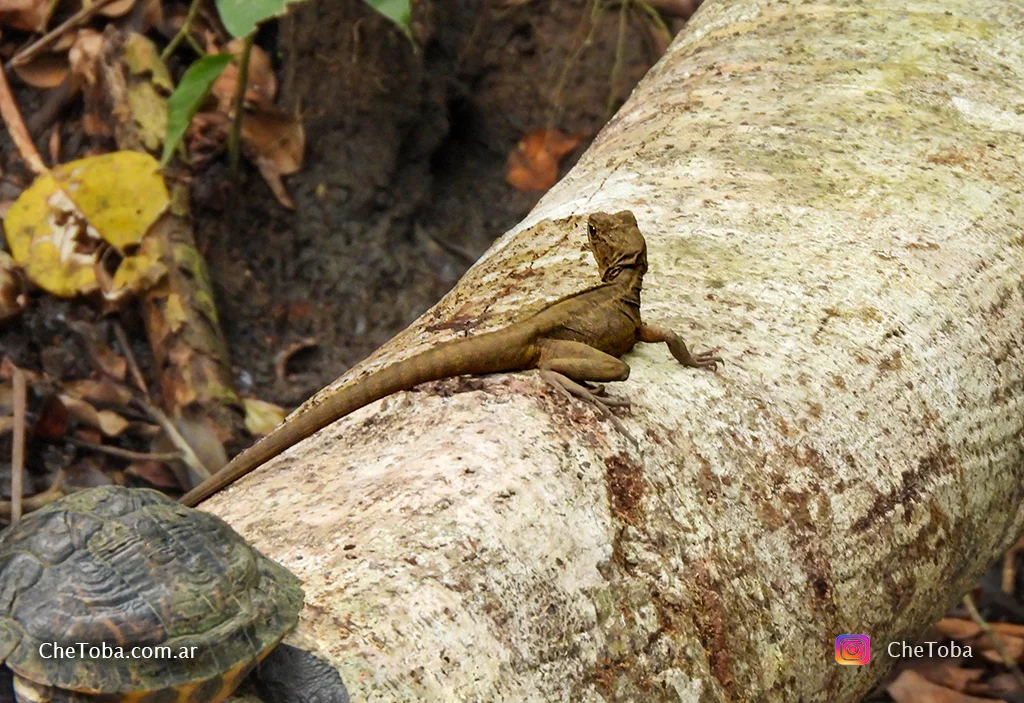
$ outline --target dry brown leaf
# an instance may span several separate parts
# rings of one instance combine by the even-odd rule
[[[991,677],[985,683],[975,686],[978,690],[970,692],[988,695],[995,697],[1002,697],[1008,700],[1018,700],[1008,697],[1015,694],[1019,696],[1020,693],[1024,692],[1018,679],[1014,674],[1008,672],[1004,672]]]
[[[546,190],[557,181],[560,161],[568,154],[574,150],[582,137],[569,135],[555,129],[542,129],[530,133],[521,140],[508,158],[506,174],[506,181],[520,191],[533,191]]]
[[[60,394],[60,399],[71,415],[86,425],[101,430],[107,437],[115,437],[122,433],[129,426],[129,422],[113,411],[107,410],[98,410],[89,403],[85,401],[66,394]]]
[[[143,15],[143,25],[141,30],[142,34],[152,28],[160,28],[164,26],[165,22],[164,3],[162,2],[150,1],[146,6]],[[169,32],[166,36],[172,36]]]
[[[97,83],[97,69],[103,48],[103,34],[90,29],[82,29],[77,32],[73,43],[68,52],[68,59],[71,72],[86,85],[94,87]]]
[[[952,639],[963,640],[967,640],[977,636],[981,633],[981,628],[972,621],[958,618],[944,617],[933,628],[940,634]]]
[[[79,81],[87,95],[84,103],[86,107],[82,117],[83,132],[90,137],[113,137],[109,116],[99,111],[99,107],[107,103],[102,93],[103,89],[97,78],[99,65],[103,51],[104,42],[102,34],[88,29],[79,30],[75,42],[69,50],[69,61],[72,76]]]
[[[0,25],[29,32],[41,32],[45,31],[49,18],[56,5],[49,0],[4,0],[0,9]]]
[[[232,121],[226,116],[218,112],[203,112],[195,115],[188,127],[186,134],[189,162],[194,167],[200,166],[223,152]]]
[[[128,13],[136,4],[136,0],[115,0],[100,9],[98,13],[108,17],[120,17]],[[158,3],[149,3],[153,5]]]
[[[1012,635],[1004,634],[997,634],[996,636],[1009,657],[1015,661],[1019,660],[1024,653],[1024,639]],[[973,645],[981,649],[981,655],[990,661],[997,663],[1002,663],[1003,659],[999,652],[996,649],[987,635],[978,639]]]
[[[108,377],[98,379],[84,379],[68,381],[64,386],[66,391],[88,402],[110,405],[125,406],[133,399],[132,391],[126,386],[116,382]]]
[[[67,31],[62,33],[61,33],[49,48],[49,51],[54,52],[67,52],[73,44],[77,36],[77,31]]]
[[[88,488],[107,485],[111,485],[113,482],[109,473],[103,470],[102,465],[98,459],[93,457],[81,458],[74,464],[62,469],[63,475],[63,485],[70,487],[83,488]]]
[[[262,110],[244,114],[242,122],[242,138],[249,156],[256,165],[277,199],[285,208],[294,209],[294,203],[290,198],[280,177],[294,173],[301,168],[304,151],[304,130],[300,118],[271,110]]]
[[[985,672],[981,669],[973,669],[960,667],[955,662],[948,660],[941,660],[922,667],[914,667],[918,672],[937,685],[960,691],[966,690],[968,684],[978,681]]]
[[[27,63],[15,65],[13,69],[20,79],[34,88],[48,89],[56,87],[62,83],[69,73],[68,57],[66,53],[52,53],[47,52],[39,54]]]
[[[51,130],[50,135],[47,141],[48,151],[51,163],[59,163],[61,160],[61,154],[62,140],[60,128],[59,127]]]
[[[296,172],[302,167],[304,152],[304,130],[301,120],[293,115],[273,110],[261,110],[246,113],[243,117],[241,134],[246,146],[258,157],[271,161],[275,170],[282,175],[288,175]]]
[[[1024,637],[1024,625],[1014,623],[990,622],[989,627],[995,632],[1001,634],[1007,634],[1020,637]]]
[[[53,394],[48,394],[43,401],[36,421],[32,429],[33,437],[55,441],[65,437],[68,431],[69,411],[57,396]]]
[[[121,356],[116,353],[109,347],[103,343],[93,342],[90,346],[94,359],[99,367],[109,376],[120,381],[125,380],[127,373],[127,361]]]
[[[103,433],[98,429],[82,425],[77,428],[75,432],[75,438],[92,445],[100,445],[103,441]]]
[[[125,474],[142,480],[151,485],[161,488],[179,490],[180,484],[175,474],[165,462],[148,460],[132,462],[125,470]]]
[[[4,251],[0,251],[0,323],[10,320],[21,312],[27,304],[28,299],[25,293],[25,283],[23,275],[11,256]]]
[[[254,45],[250,52],[245,99],[246,105],[262,108],[271,108],[277,93],[277,82],[269,56],[259,47]],[[229,64],[211,87],[211,94],[216,98],[219,112],[231,115],[238,84],[238,71],[237,58],[242,54],[243,40],[234,39],[222,50],[234,55],[236,59]]]
[[[990,699],[985,699],[967,695],[958,691],[940,686],[931,682],[914,670],[909,669],[902,672],[887,688],[888,694],[898,703],[991,703]]]

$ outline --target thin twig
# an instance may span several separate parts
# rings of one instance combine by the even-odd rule
[[[238,81],[235,99],[235,112],[230,132],[228,145],[230,170],[232,177],[237,178],[239,158],[241,125],[244,113],[244,102],[248,77],[248,71],[250,55],[256,32],[252,32],[244,39],[242,52],[239,58],[239,64],[237,77]]]
[[[28,168],[37,175],[48,172],[48,168],[43,161],[23,120],[6,77],[6,71],[0,71],[0,116],[3,120],[11,137]]]
[[[1001,588],[1004,593],[1011,595],[1015,592],[1016,574],[1016,559],[1017,555],[1015,549],[1009,549],[1003,556],[1003,561],[1001,573]]]
[[[134,461],[145,461],[149,460],[165,462],[182,460],[182,455],[178,452],[151,453],[129,450],[114,446],[92,443],[72,437],[65,437],[63,440],[77,447]]]
[[[154,405],[141,398],[136,398],[132,401],[142,409],[155,421],[160,425],[168,439],[181,453],[178,459],[187,465],[194,475],[204,480],[210,476],[209,470],[203,464],[187,441],[178,431],[171,419],[162,411]]]
[[[86,5],[58,26],[15,54],[4,68],[9,69],[13,67],[22,65],[32,60],[38,54],[47,48],[69,30],[87,21],[106,5],[110,4],[115,0],[98,0],[92,4]]]
[[[144,377],[133,353],[128,339],[124,329],[118,320],[113,320],[113,330],[119,345],[128,365],[129,372],[138,390],[149,400],[150,398],[147,386]]]
[[[970,594],[964,595],[962,601],[975,624],[983,630],[1000,656],[1005,666],[1009,669],[1016,679],[1019,686],[1024,690],[1024,674],[1017,663],[1009,654],[1002,641],[980,614]]]
[[[11,484],[11,519],[13,523],[21,519],[25,451],[26,425],[27,387],[25,376],[21,369],[15,366],[12,374],[13,390],[14,433],[13,440]]]

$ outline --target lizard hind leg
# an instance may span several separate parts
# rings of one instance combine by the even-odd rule
[[[630,401],[605,395],[603,387],[587,388],[587,382],[623,381],[629,376],[629,368],[626,363],[611,355],[580,342],[564,340],[544,340],[538,368],[543,379],[566,396],[579,398],[591,404],[636,446],[636,441],[617,417],[611,411],[611,407],[628,407]]]

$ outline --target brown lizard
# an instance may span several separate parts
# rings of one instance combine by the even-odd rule
[[[622,429],[607,407],[627,403],[601,396],[603,389],[589,388],[584,384],[627,380],[631,368],[619,358],[638,342],[665,342],[673,356],[686,367],[713,369],[723,360],[711,352],[691,354],[681,338],[670,330],[643,324],[640,314],[642,278],[647,270],[646,242],[631,211],[614,214],[594,213],[588,217],[589,244],[601,272],[601,284],[558,300],[538,312],[503,329],[445,343],[373,373],[353,385],[341,389],[279,427],[228,463],[223,469],[186,494],[180,502],[192,507],[312,434],[369,403],[426,382],[468,374],[482,374],[538,369],[544,378],[557,387],[594,404]]]

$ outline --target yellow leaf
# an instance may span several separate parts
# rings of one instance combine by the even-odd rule
[[[247,431],[254,436],[264,436],[284,421],[287,412],[279,406],[268,402],[253,398],[247,398],[243,400],[245,412],[245,423]]]
[[[102,257],[112,246],[123,259],[121,268],[135,255],[146,233],[168,206],[169,196],[155,159],[146,153],[122,151],[70,162],[38,177],[10,207],[4,220],[4,227],[12,255],[31,280],[52,294],[65,297],[97,291],[102,286],[96,272]],[[130,262],[124,274],[113,273],[121,290],[138,289],[137,285],[153,280],[153,262]],[[143,280],[132,281],[131,271],[140,271]]]

